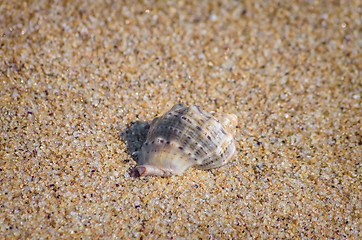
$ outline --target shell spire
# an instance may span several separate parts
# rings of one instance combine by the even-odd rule
[[[219,120],[215,117],[203,111],[199,106],[193,105],[189,107],[182,104],[176,104],[167,112],[163,115],[154,119],[151,124],[146,140],[141,149],[139,166],[134,169],[138,172],[140,176],[169,176],[182,174],[187,169],[192,166],[205,170],[219,167],[230,161],[235,156],[235,147],[233,137],[237,123],[237,117],[233,114],[225,114]]]

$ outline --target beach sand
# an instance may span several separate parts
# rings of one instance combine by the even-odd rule
[[[361,164],[362,154],[361,5],[360,1],[148,1],[140,3],[117,1],[33,1],[2,1],[0,10],[0,239],[65,239],[113,239],[294,239],[357,239],[361,238]],[[235,113],[239,119],[236,136],[237,157],[221,168],[205,171],[190,168],[183,175],[166,178],[133,176],[132,170],[137,164],[130,153],[140,147],[147,131],[143,128],[147,122],[169,110],[175,103],[196,104],[208,112]]]

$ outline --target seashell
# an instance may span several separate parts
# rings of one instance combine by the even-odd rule
[[[168,176],[181,174],[187,169],[192,166],[205,170],[219,167],[230,161],[235,155],[235,147],[233,138],[237,121],[236,115],[232,114],[225,114],[219,120],[215,117],[201,110],[199,106],[193,105],[189,107],[182,104],[175,104],[172,109],[163,115],[154,119],[151,124],[146,140],[141,149],[139,160],[139,165],[134,169],[142,176]]]

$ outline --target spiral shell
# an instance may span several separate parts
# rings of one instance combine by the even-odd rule
[[[219,167],[230,161],[235,156],[235,147],[233,139],[237,122],[237,117],[233,114],[225,114],[218,120],[213,116],[201,110],[199,106],[193,105],[189,107],[182,104],[176,104],[168,112],[152,121],[147,137],[146,142],[143,144],[139,158],[139,165],[134,169],[142,176],[168,176],[181,174],[189,167],[194,166],[199,169],[210,169]]]

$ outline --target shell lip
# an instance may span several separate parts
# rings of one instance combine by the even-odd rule
[[[144,175],[146,171],[146,167],[144,166],[138,166],[133,170],[137,173],[138,173],[139,176],[143,176]]]
[[[135,167],[134,171],[140,176],[159,176],[168,177],[174,175],[174,174],[171,169],[167,169],[167,170],[157,167],[150,165],[141,165],[136,167]]]

